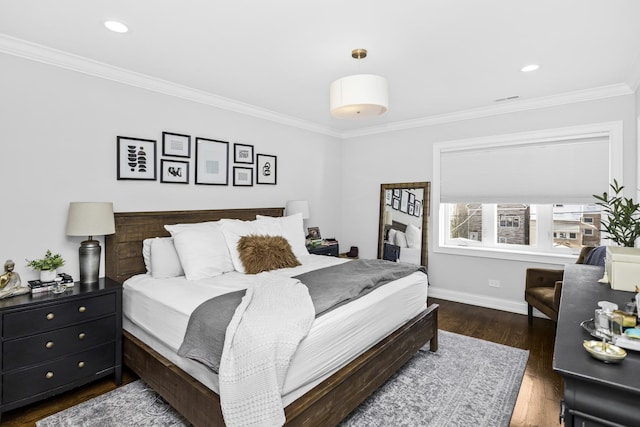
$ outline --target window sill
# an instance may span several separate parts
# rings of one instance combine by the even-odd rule
[[[432,252],[453,255],[466,256],[497,259],[515,261],[534,262],[539,263],[563,265],[569,263],[574,263],[577,258],[578,254],[566,252],[562,253],[555,253],[527,251],[528,252],[499,248],[460,246],[449,246],[441,245],[435,247]]]

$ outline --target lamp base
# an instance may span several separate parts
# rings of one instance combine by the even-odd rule
[[[79,250],[79,260],[80,282],[82,284],[88,284],[97,283],[98,279],[100,264],[101,247],[98,240],[86,240],[81,243]]]

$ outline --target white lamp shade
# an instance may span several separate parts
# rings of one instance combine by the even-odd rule
[[[301,201],[295,200],[297,201],[288,201],[286,204],[285,213],[287,216],[296,214],[301,212],[303,219],[309,219],[309,206],[307,201]]]
[[[69,236],[89,236],[114,234],[115,228],[113,210],[113,204],[110,202],[71,202],[69,208],[66,234]]]
[[[330,86],[330,111],[333,116],[339,118],[361,118],[377,116],[385,113],[388,109],[388,84],[385,78],[377,75],[363,74],[344,77],[333,82]]]

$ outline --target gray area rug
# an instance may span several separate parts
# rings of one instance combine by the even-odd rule
[[[439,330],[439,349],[437,353],[430,353],[427,345],[395,375],[341,423],[341,427],[414,426],[448,427],[453,426],[484,426],[489,427],[508,426],[511,418],[528,358],[528,351],[518,349]],[[187,422],[141,381],[139,380],[46,418],[36,423],[38,427],[69,426],[97,427],[126,426],[189,426]]]

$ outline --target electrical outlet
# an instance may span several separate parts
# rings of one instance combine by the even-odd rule
[[[500,287],[500,281],[498,280],[489,279],[488,281],[488,285],[491,287],[498,288]]]

